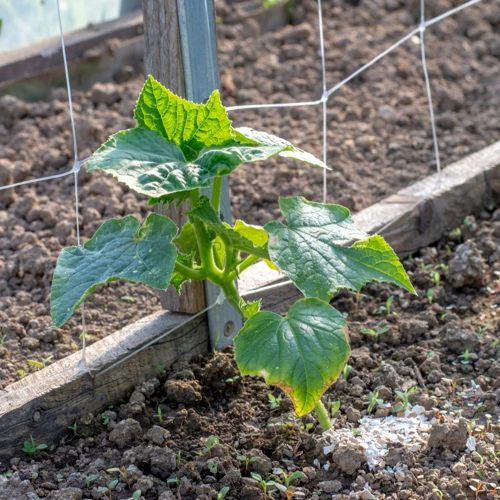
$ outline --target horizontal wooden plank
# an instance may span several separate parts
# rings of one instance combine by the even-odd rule
[[[7,387],[5,393],[0,396],[0,462],[7,464],[11,457],[21,452],[24,441],[32,434],[38,442],[53,443],[59,437],[67,433],[67,428],[81,417],[100,411],[123,398],[142,382],[157,375],[157,366],[170,367],[176,362],[209,351],[209,338],[205,314],[183,325],[190,316],[165,312],[158,312],[106,337],[87,348],[86,357],[88,370],[78,368],[82,353],[75,353]],[[161,335],[169,331],[173,331],[154,344],[101,375],[100,374]]]

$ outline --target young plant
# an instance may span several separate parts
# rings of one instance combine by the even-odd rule
[[[329,409],[331,417],[335,417],[334,416],[339,410],[341,406],[341,404],[340,400],[334,401],[328,398],[327,407]]]
[[[251,476],[254,480],[258,481],[263,491],[264,497],[264,498],[268,499],[272,499],[273,498],[272,491],[274,491],[275,487],[275,483],[272,481],[267,481],[259,474],[252,472],[251,471]]]
[[[204,455],[208,453],[211,458],[211,453],[211,449],[220,442],[218,438],[215,436],[211,435],[206,439],[202,454]]]
[[[131,488],[132,490],[132,486],[130,482],[130,478],[128,477],[128,473],[134,471],[138,470],[136,469],[138,468],[133,465],[131,465],[126,468],[123,466],[119,468],[113,468],[107,469],[106,473],[107,472],[110,473],[114,473],[118,472],[126,483],[130,490]]]
[[[142,224],[133,216],[107,220],[83,246],[64,248],[57,261],[51,292],[51,315],[56,327],[61,327],[88,296],[100,285],[117,280],[128,280],[163,290],[171,285],[180,293],[183,283],[192,280],[208,280],[221,288],[227,300],[244,319],[245,325],[234,340],[235,358],[242,375],[261,375],[270,384],[278,386],[290,395],[297,415],[302,416],[316,408],[323,429],[331,426],[320,397],[342,372],[350,352],[344,316],[328,303],[339,289],[359,290],[367,283],[373,281],[392,283],[414,293],[413,288],[397,256],[381,236],[370,236],[356,226],[347,209],[338,205],[310,202],[299,196],[279,199],[279,203],[285,222],[271,221],[263,227],[249,225],[238,219],[232,227],[219,216],[222,180],[244,162],[264,161],[276,156],[298,160],[324,169],[329,167],[312,155],[275,136],[248,128],[233,128],[216,90],[204,104],[196,104],[180,98],[149,76],[139,97],[135,111],[137,127],[116,133],[94,153],[86,167],[89,172],[98,170],[113,176],[133,190],[148,197],[151,205],[188,203],[184,213],[188,221],[179,229],[167,216],[151,213]],[[260,311],[260,301],[245,302],[235,286],[235,278],[260,259],[287,275],[305,296],[292,306],[285,317],[268,311]],[[210,198],[199,190],[212,187]]]
[[[360,330],[360,333],[369,336],[373,338],[378,339],[378,337],[384,333],[386,333],[390,329],[389,327],[385,327],[379,328],[383,322],[379,322],[376,327],[376,329],[364,329]]]
[[[284,494],[287,499],[291,499],[295,496],[304,496],[304,494],[295,492],[294,488],[291,483],[295,480],[300,478],[300,477],[304,476],[304,473],[300,471],[296,471],[289,475],[287,475],[284,471],[280,470],[280,474],[283,474],[284,484],[278,481],[271,481],[272,485],[276,487],[280,491]]]
[[[245,466],[245,475],[248,471],[248,467],[250,463],[260,460],[260,457],[256,456],[250,457],[245,456],[247,455],[240,455],[236,458],[240,461],[244,462]]]
[[[96,474],[98,473],[88,476],[85,477],[85,483],[87,491],[89,489],[90,489],[91,484],[95,481],[100,477],[100,474]]]
[[[47,444],[36,444],[35,440],[34,440],[33,436],[30,435],[30,440],[24,442],[22,451],[27,454],[31,457],[35,456],[37,452],[48,448]]]
[[[278,395],[278,397],[275,397],[273,394],[269,393],[268,396],[270,408],[272,410],[280,408],[281,402],[281,395]]]
[[[378,398],[379,394],[378,390],[375,393],[371,392],[369,394],[369,398],[367,412],[369,415],[378,405],[382,405],[384,401],[382,398]]]
[[[417,386],[415,386],[405,392],[396,390],[396,394],[400,400],[400,402],[393,408],[393,412],[395,413],[404,412],[408,408],[409,402],[409,396],[417,390]]]
[[[223,500],[226,496],[230,488],[226,486],[219,491],[217,495],[217,500]]]

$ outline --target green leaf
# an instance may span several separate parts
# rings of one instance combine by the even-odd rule
[[[329,302],[334,293],[342,288],[357,290],[370,281],[386,282],[393,283],[411,292],[415,293],[402,265],[394,252],[381,236],[376,235],[355,243],[351,247],[343,246],[339,242],[362,238],[369,236],[356,226],[347,209],[341,206],[309,202],[300,197],[279,199],[280,206],[288,225],[275,221],[266,224],[265,229],[269,235],[268,249],[272,262],[293,281],[306,297],[316,297]]]
[[[151,76],[149,76],[143,88],[138,100],[134,115],[138,125],[159,132],[164,138],[180,147],[187,159],[196,158],[198,154],[203,148],[213,145],[221,145],[233,140],[231,129],[231,122],[224,107],[221,103],[219,92],[215,89],[206,104],[195,104],[176,95],[162,85]]]
[[[186,282],[192,281],[189,278],[178,272],[174,270],[171,278],[170,283],[175,289],[178,295],[181,295],[182,285]],[[192,269],[196,264],[195,255],[194,253],[188,254],[183,254],[179,252],[177,254],[177,262],[178,262]]]
[[[312,410],[326,389],[336,380],[348,358],[350,350],[346,333],[346,323],[342,315],[327,303],[317,299],[302,299],[291,307],[286,317],[267,311],[260,312],[248,320],[234,340],[236,361],[243,375],[262,375],[267,383],[279,386],[289,394],[293,401],[296,413],[300,416],[306,414]]]
[[[241,300],[240,307],[244,314],[246,319],[249,319],[255,315],[260,311],[262,299],[259,299],[254,301],[248,302],[243,301],[245,300]]]
[[[241,251],[255,255],[265,259],[269,259],[269,255],[267,251],[266,245],[262,246],[258,246],[241,234],[241,232],[237,231],[222,221],[210,203],[208,197],[202,196],[198,205],[186,214],[191,217],[195,217],[201,221],[227,244]]]
[[[128,216],[122,219],[111,219],[103,223],[92,238],[81,247],[71,247],[63,249],[58,259],[53,279],[51,297],[51,315],[56,327],[60,327],[68,320],[75,310],[99,285],[120,279],[143,283],[157,289],[167,289],[174,269],[177,251],[172,243],[177,231],[175,224],[165,216],[153,213],[145,221],[142,227],[136,217]]]
[[[240,220],[236,220],[234,227],[235,231],[256,245],[260,247],[267,247],[268,235],[264,228],[260,226],[246,224],[245,222]],[[278,268],[268,259],[263,259],[266,264],[272,269],[277,270]]]
[[[178,207],[185,201],[189,199],[190,195],[189,191],[185,191],[181,192],[177,192],[159,197],[160,198],[150,198],[148,202],[148,206],[152,206],[156,204],[160,204],[168,207],[175,202],[175,206]]]
[[[212,178],[227,175],[237,168],[240,164],[251,161],[266,160],[280,151],[280,146],[249,146],[236,143],[226,147],[213,146],[203,149],[195,160],[188,161],[179,147],[175,144],[164,139],[158,132],[142,128],[135,128],[116,133],[94,153],[87,165],[87,171],[100,170],[112,175],[135,191],[154,198],[160,198],[173,193],[209,186]],[[176,197],[167,198],[172,202]]]
[[[180,232],[173,241],[176,243],[180,249],[182,253],[187,254],[194,253],[198,256],[198,246],[195,232],[193,224],[190,222],[186,222],[183,226]]]
[[[281,151],[277,154],[280,156],[297,160],[322,168],[330,170],[330,168],[324,163],[313,155],[304,151],[285,140],[276,136],[267,133],[262,131],[257,131],[247,127],[243,127],[235,129],[237,140],[248,143],[253,142],[262,146],[277,146],[281,147]]]

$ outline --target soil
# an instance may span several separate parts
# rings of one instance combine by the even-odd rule
[[[380,499],[494,499],[499,497],[498,454],[500,447],[500,324],[497,310],[500,303],[500,209],[477,218],[468,217],[461,226],[434,245],[403,262],[418,293],[418,297],[385,285],[369,285],[358,298],[350,292],[338,295],[332,303],[347,317],[352,347],[349,367],[324,396],[324,403],[340,401],[340,409],[334,416],[334,433],[323,437],[314,414],[295,418],[289,398],[257,377],[240,377],[231,350],[194,359],[139,385],[125,402],[84,418],[57,446],[37,452],[34,457],[13,458],[6,473],[0,477],[0,499],[129,499],[138,488],[143,499],[213,500],[224,487],[229,487],[228,499],[249,500],[265,498],[253,472],[269,480],[283,481],[282,471],[304,473],[292,483],[293,498]],[[357,436],[356,429],[368,420],[381,429],[383,422],[392,419],[391,432],[419,412],[429,425],[422,447],[414,447],[411,431],[401,443],[389,445],[383,462],[372,468],[367,462],[367,451],[351,442]],[[407,391],[409,402],[406,414],[401,408],[401,393]],[[329,446],[342,433],[352,436],[341,445]],[[380,400],[368,414],[371,393]],[[116,479],[111,496],[103,491]],[[126,478],[111,469],[127,468]],[[279,400],[273,406],[269,393]],[[271,498],[285,498],[275,492]]]

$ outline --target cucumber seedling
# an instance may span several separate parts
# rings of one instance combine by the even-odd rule
[[[116,133],[93,154],[86,166],[88,172],[100,171],[111,175],[134,191],[149,198],[149,204],[177,205],[187,201],[186,222],[180,228],[166,216],[152,212],[142,223],[134,216],[107,220],[85,244],[63,249],[57,261],[51,292],[51,315],[56,327],[61,327],[88,296],[100,285],[118,280],[142,283],[164,291],[170,284],[180,293],[184,282],[192,280],[208,280],[221,288],[227,300],[243,318],[245,324],[234,340],[235,358],[242,375],[262,375],[267,383],[281,387],[291,397],[297,415],[302,416],[315,409],[323,430],[331,427],[329,414],[320,399],[323,393],[341,374],[350,352],[345,318],[329,302],[339,289],[348,289],[357,292],[367,283],[373,281],[392,283],[414,293],[413,288],[397,256],[380,235],[370,236],[357,227],[348,209],[339,205],[311,202],[299,196],[278,199],[285,223],[271,221],[261,228],[238,219],[233,226],[222,220],[219,212],[222,180],[244,163],[264,161],[276,156],[298,160],[322,169],[329,168],[323,162],[281,138],[245,127],[233,128],[216,90],[204,104],[197,104],[180,98],[149,76],[140,94],[135,111],[136,127]],[[260,259],[289,277],[305,297],[293,304],[285,317],[260,309],[260,301],[246,302],[239,293],[234,281],[240,274]],[[209,198],[202,193],[202,188],[212,188]],[[385,306],[390,315],[390,300]]]

